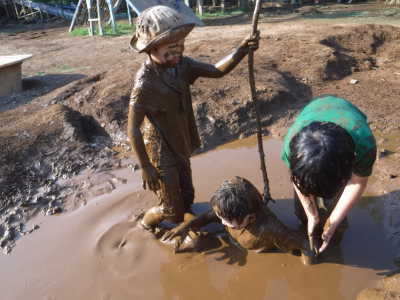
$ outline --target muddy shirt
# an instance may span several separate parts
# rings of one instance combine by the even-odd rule
[[[137,110],[141,110],[145,113],[146,117],[141,129],[142,131],[147,153],[152,163],[156,166],[174,165],[177,160],[188,160],[194,150],[200,147],[200,139],[195,121],[190,90],[190,86],[199,76],[210,77],[219,77],[221,72],[212,65],[203,63],[194,60],[184,56],[180,63],[174,68],[162,68],[153,64],[148,61],[143,64],[137,75],[134,87],[131,94],[130,104]]]
[[[372,172],[372,168],[376,157],[376,144],[375,139],[368,125],[366,116],[356,107],[346,100],[332,96],[327,96],[313,101],[305,107],[289,130],[284,140],[284,145],[281,157],[287,166],[290,167],[289,156],[290,158],[290,142],[295,135],[305,127],[315,121],[324,122],[332,122],[344,128],[351,136],[355,145],[355,154],[356,160],[353,168],[353,172],[358,175],[363,177],[370,176]]]

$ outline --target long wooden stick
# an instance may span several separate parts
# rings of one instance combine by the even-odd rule
[[[269,184],[266,167],[264,149],[263,150],[262,130],[260,114],[257,98],[256,92],[254,70],[254,52],[251,48],[248,55],[248,63],[249,81],[251,96],[252,102],[253,100],[256,116],[257,130],[257,134],[258,148],[260,160],[260,167],[262,174],[264,185],[264,190],[263,201],[266,206],[270,200],[272,200],[270,193]],[[261,7],[261,0],[257,0],[256,3],[253,15],[252,24],[252,35],[257,34],[258,20]]]

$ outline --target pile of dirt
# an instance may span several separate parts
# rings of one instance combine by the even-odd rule
[[[49,104],[63,104],[86,116],[90,116],[97,124],[97,128],[91,128],[92,132],[103,128],[105,134],[109,135],[115,143],[127,142],[125,133],[127,112],[130,92],[132,87],[133,79],[132,74],[125,68],[102,73],[80,80],[64,91],[53,99]]]
[[[88,168],[100,168],[105,164],[112,168],[114,153],[107,145],[111,144],[110,138],[91,116],[83,115],[67,106],[55,104],[33,112],[28,109],[20,110],[12,114],[2,113],[1,118],[6,121],[0,131],[0,143],[2,147],[0,154],[0,199],[0,246],[6,254],[10,251],[18,237],[32,230],[25,228],[24,224],[31,216],[41,212],[45,214],[51,214],[60,213],[63,208],[63,200],[74,192],[74,187],[60,183]]]
[[[209,79],[204,79],[198,85],[196,84],[193,90],[194,107],[196,119],[203,145],[202,151],[212,148],[228,141],[248,136],[254,134],[257,129],[255,119],[255,113],[254,102],[250,99],[247,79],[246,70],[240,69],[241,76],[235,76],[235,78],[229,78],[229,86],[221,87],[214,89],[204,89],[204,85],[208,86]],[[293,78],[290,74],[280,71],[275,64],[269,61],[258,64],[259,70],[257,76],[257,105],[260,107],[262,127],[266,128],[281,119],[291,117],[310,97],[310,90],[307,86]]]
[[[326,62],[324,72],[322,79],[327,80],[333,80],[342,78],[355,72],[359,72],[371,70],[378,68],[384,68],[388,66],[391,68],[398,68],[400,65],[400,32],[396,27],[391,28],[386,26],[367,25],[350,31],[331,36],[321,40],[321,44],[329,47],[333,50],[332,55]]]
[[[357,300],[381,300],[400,299],[400,274],[394,274],[383,279],[379,281],[376,288],[368,288],[361,291],[357,296]]]
[[[318,84],[326,81],[339,80],[354,73],[378,69],[398,69],[400,65],[400,32],[399,28],[391,26],[375,25],[363,25],[351,27],[333,26],[335,34],[324,35],[317,32],[312,39],[307,39],[293,41],[291,36],[283,37],[279,37],[272,41],[271,49],[274,50],[273,55],[283,68],[291,70],[296,77],[303,78],[307,83]],[[285,48],[287,51],[280,51]]]

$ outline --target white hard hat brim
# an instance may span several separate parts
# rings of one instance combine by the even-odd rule
[[[144,41],[140,38],[139,40],[135,33],[130,42],[130,47],[137,52],[140,53],[149,51],[152,48],[156,46],[161,44],[176,41],[185,38],[193,29],[195,25],[194,23],[188,23],[173,28],[157,36],[149,41]]]

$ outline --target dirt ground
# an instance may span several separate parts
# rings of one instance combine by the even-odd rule
[[[111,37],[71,37],[64,26],[47,26],[28,26],[23,30],[5,26],[0,32],[0,55],[33,53],[33,58],[23,64],[24,92],[0,98],[0,193],[1,197],[0,210],[0,245],[7,254],[15,244],[15,238],[37,229],[24,226],[28,219],[39,213],[50,214],[59,213],[69,205],[64,200],[68,195],[79,202],[90,196],[85,193],[85,183],[73,181],[74,176],[84,171],[96,172],[129,166],[136,170],[135,160],[129,159],[126,132],[126,119],[129,95],[135,73],[145,57],[135,53],[128,48],[129,36]],[[260,24],[261,38],[260,47],[255,55],[256,82],[265,135],[282,138],[297,114],[312,98],[322,94],[335,94],[351,101],[365,112],[378,141],[379,159],[375,168],[375,175],[368,189],[369,194],[386,196],[389,208],[399,214],[389,214],[388,219],[393,220],[400,216],[399,199],[400,172],[398,168],[400,161],[400,14],[398,9],[377,4],[335,5],[304,7],[295,11],[264,10]],[[199,79],[192,87],[193,103],[203,145],[199,152],[203,152],[230,141],[252,135],[256,130],[253,106],[249,99],[246,62],[242,62],[233,72],[221,79]],[[214,25],[196,28],[186,41],[186,55],[207,62],[216,62],[237,45],[250,29],[248,16],[244,15],[232,20],[219,21]],[[399,228],[398,221],[387,221],[388,233],[395,235]],[[104,186],[104,191],[116,188],[112,177]],[[392,238],[394,245],[400,250],[400,239]]]

